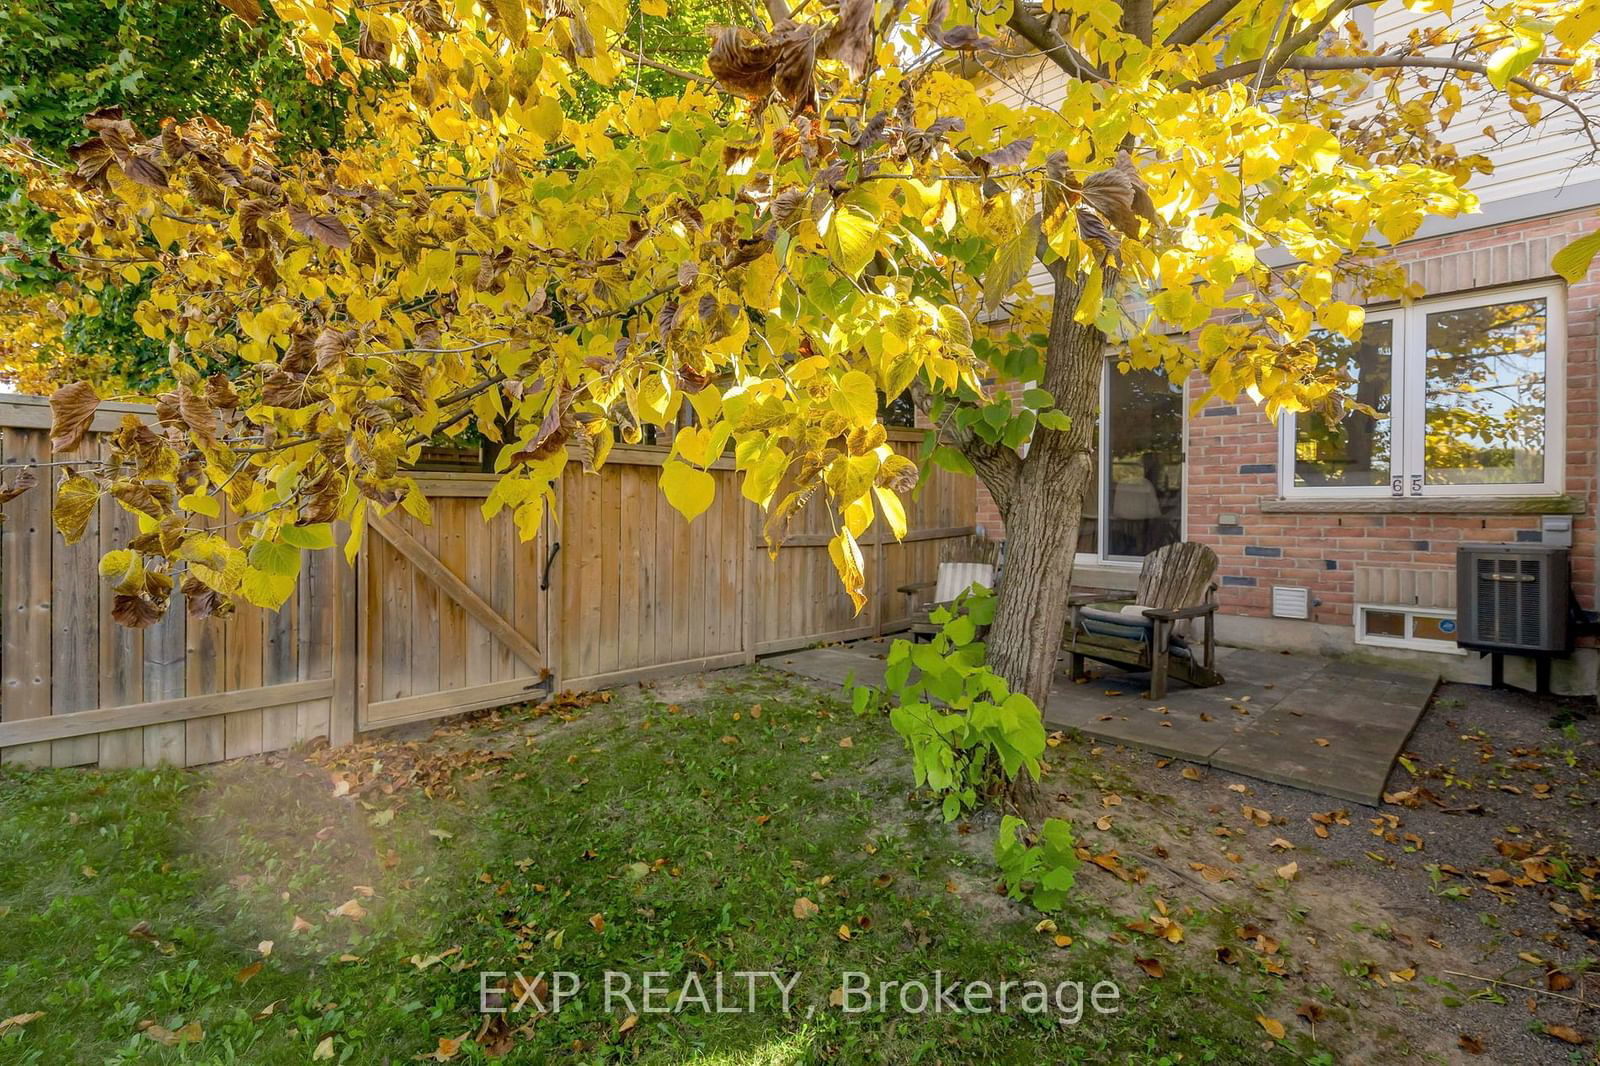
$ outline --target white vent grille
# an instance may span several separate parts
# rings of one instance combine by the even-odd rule
[[[1272,615],[1275,617],[1297,619],[1310,619],[1310,594],[1308,588],[1273,586],[1272,591]]]

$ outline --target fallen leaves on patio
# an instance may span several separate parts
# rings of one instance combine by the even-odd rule
[[[1190,869],[1199,872],[1204,880],[1210,883],[1220,883],[1232,879],[1232,875],[1228,871],[1216,866],[1192,860],[1189,864]]]
[[[1563,1042],[1575,1046],[1581,1046],[1588,1043],[1588,1038],[1570,1027],[1563,1025],[1546,1025],[1543,1030],[1545,1034]]]

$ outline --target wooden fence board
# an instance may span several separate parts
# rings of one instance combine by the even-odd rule
[[[931,578],[941,541],[970,533],[972,482],[936,472],[908,509],[913,525],[904,544],[885,538],[881,518],[861,540],[873,606],[857,615],[838,583],[826,550],[834,522],[819,499],[796,516],[789,539],[771,560],[760,540],[761,515],[739,494],[739,480],[726,457],[711,465],[715,496],[707,512],[689,524],[667,504],[657,485],[664,450],[619,447],[595,475],[571,466],[557,482],[551,513],[532,541],[521,541],[509,511],[486,521],[479,512],[493,475],[429,473],[417,479],[433,505],[431,526],[400,512],[370,520],[354,567],[337,550],[306,556],[298,589],[279,613],[242,605],[226,618],[188,618],[180,594],[160,622],[137,632],[112,623],[113,589],[97,576],[99,555],[125,544],[138,528],[133,516],[108,498],[100,506],[82,543],[67,547],[51,529],[48,485],[5,504],[0,556],[0,760],[43,765],[192,765],[286,747],[319,735],[343,744],[365,729],[538,697],[549,674],[559,685],[614,685],[751,661],[760,654],[894,629],[906,616],[894,585]],[[8,461],[48,460],[48,407],[0,400],[0,454]],[[98,416],[80,456],[94,458],[125,412],[114,407]],[[208,526],[227,526],[228,512]]]

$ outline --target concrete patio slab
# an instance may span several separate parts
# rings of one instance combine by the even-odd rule
[[[1107,672],[1105,667],[1091,667],[1091,678],[1080,684],[1060,673],[1043,714],[1048,728],[1076,730],[1089,736],[1363,804],[1378,806],[1389,771],[1432,695],[1438,676],[1389,671],[1357,662],[1239,649],[1219,649],[1218,667],[1228,680],[1221,686],[1200,690],[1174,685],[1163,702],[1144,698],[1148,675]],[[764,665],[833,685],[882,683],[888,640],[874,640],[848,645],[803,650],[763,659]]]
[[[848,645],[805,649],[776,655],[761,660],[762,665],[815,680],[840,686],[848,683],[882,686],[887,666],[882,657],[887,652],[888,642],[872,640]]]

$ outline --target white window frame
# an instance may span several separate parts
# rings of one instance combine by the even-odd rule
[[[1359,645],[1393,648],[1459,655],[1467,655],[1467,650],[1451,642],[1413,636],[1415,617],[1457,620],[1457,612],[1447,609],[1376,603],[1356,603],[1354,609],[1355,643]],[[1385,635],[1369,634],[1366,627],[1368,610],[1405,615],[1405,636],[1398,638]]]
[[[1295,484],[1296,420],[1292,413],[1280,418],[1279,472],[1282,497],[1300,499],[1501,497],[1561,495],[1565,490],[1566,287],[1560,282],[1476,290],[1462,294],[1416,301],[1409,306],[1392,306],[1371,310],[1367,321],[1392,321],[1393,366],[1391,374],[1391,466],[1388,484],[1375,486],[1304,486]],[[1526,484],[1449,485],[1428,483],[1425,464],[1426,394],[1426,331],[1429,314],[1524,299],[1543,299],[1546,305],[1544,481]]]

